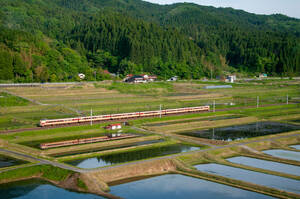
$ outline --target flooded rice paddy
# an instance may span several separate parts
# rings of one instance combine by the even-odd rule
[[[26,163],[28,162],[18,159],[17,159],[3,155],[0,154],[0,168],[12,166],[14,166]]]
[[[300,118],[298,119],[288,120],[291,122],[300,123]]]
[[[209,173],[238,180],[245,181],[252,183],[269,187],[287,191],[299,194],[300,192],[300,181],[286,178],[257,172],[252,171],[233,167],[218,164],[210,163],[211,164],[206,164],[196,165],[195,167],[200,171]]]
[[[271,149],[273,150],[268,150],[262,151],[262,152],[275,157],[286,159],[298,161],[300,161],[300,152],[291,151],[278,149]]]
[[[230,162],[258,168],[274,171],[284,173],[300,176],[300,167],[286,164],[275,162],[263,160],[252,158],[240,156],[239,157],[235,157],[227,159]]]
[[[223,120],[230,119],[241,118],[245,116],[233,115],[229,115],[231,116],[221,116],[206,118],[197,118],[185,120],[172,121],[166,122],[157,123],[147,124],[144,126],[163,126],[175,124],[185,123],[201,121],[212,121]]]
[[[54,199],[52,198],[61,199],[59,198],[68,199],[103,199],[105,198],[97,195],[83,193],[79,193],[66,190],[55,186],[48,183],[47,182],[35,179],[31,179],[31,180],[22,181],[0,185],[0,194],[1,198],[6,199],[16,198],[21,199]]]
[[[40,149],[40,144],[45,143],[55,142],[64,141],[79,139],[87,138],[98,137],[105,136],[105,134],[103,133],[94,133],[90,134],[82,135],[77,135],[65,137],[51,138],[49,139],[37,140],[22,142],[18,143],[20,144],[35,148]],[[127,134],[136,135],[138,137],[145,136],[144,134],[130,133]],[[128,139],[132,139],[130,138],[125,138]]]
[[[143,149],[132,151],[128,151],[117,153],[90,158],[80,159],[76,160],[68,161],[66,163],[82,168],[94,168],[106,166],[133,161],[161,156],[179,153],[184,152],[192,151],[200,149],[200,147],[196,147],[188,145],[180,144],[173,144],[171,145],[162,146],[156,147]]]
[[[111,187],[111,193],[120,197],[128,199],[184,199],[197,199],[201,198],[210,199],[247,199],[245,198],[268,199],[272,197],[261,194],[240,189],[221,184],[181,175],[175,174],[169,174],[167,175],[159,176],[128,183],[114,186]]]
[[[231,126],[226,127],[214,128],[206,130],[193,131],[189,131],[181,133],[179,133],[185,135],[189,136],[202,138],[219,140],[228,141],[238,140],[248,138],[268,135],[275,134],[292,131],[300,129],[300,125],[295,125],[283,123],[275,122],[255,122],[257,123],[252,123],[248,124]]]
[[[300,145],[292,145],[289,147],[293,147],[292,148],[300,150]]]
[[[59,153],[51,155],[51,156],[56,157],[62,157],[72,155],[84,154],[85,153],[97,152],[109,150],[115,149],[128,148],[126,147],[140,146],[144,145],[158,143],[166,141],[163,139],[159,139],[157,140],[150,140],[138,142],[131,143],[118,145],[119,146],[114,145],[106,147],[96,148],[89,149],[85,150],[72,151],[63,153]]]

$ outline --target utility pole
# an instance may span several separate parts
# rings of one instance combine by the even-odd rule
[[[162,105],[160,103],[160,119],[162,116],[162,112],[161,114],[162,109]]]
[[[92,127],[92,107],[91,110],[90,115],[91,113],[90,120],[90,124]]]
[[[287,93],[287,97],[286,99],[287,101],[286,102],[288,106],[289,103],[288,95]]]
[[[257,109],[259,106],[259,96],[257,96]]]
[[[215,112],[215,99],[213,102],[213,112]]]

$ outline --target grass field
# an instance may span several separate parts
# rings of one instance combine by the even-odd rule
[[[9,94],[4,92],[0,92],[0,107],[4,107],[19,106],[25,106],[29,104],[30,103],[29,101],[19,97],[15,96]]]
[[[65,179],[74,172],[47,165],[37,165],[39,166],[35,166],[24,168],[22,168],[2,173],[0,173],[0,183],[11,181],[13,181],[16,179],[23,179],[30,178],[33,176],[38,176],[49,180],[56,181],[61,181]]]
[[[40,119],[48,118],[49,119],[69,117],[74,117],[82,115],[89,115],[92,108],[94,115],[137,111],[158,110],[160,105],[164,108],[172,108],[205,105],[210,105],[215,101],[217,112],[187,114],[185,115],[176,115],[160,118],[146,118],[130,121],[130,125],[141,126],[155,132],[174,133],[181,131],[222,126],[226,126],[234,124],[254,122],[260,120],[291,120],[291,118],[295,121],[300,113],[299,104],[294,104],[277,106],[242,109],[242,107],[246,107],[251,106],[256,107],[256,96],[260,97],[260,106],[280,103],[284,103],[288,94],[290,102],[297,100],[297,96],[300,96],[300,90],[296,80],[291,80],[271,81],[268,80],[264,81],[256,81],[248,83],[242,82],[231,84],[234,88],[224,89],[204,89],[203,87],[207,85],[219,85],[226,84],[220,82],[190,81],[168,82],[158,82],[146,84],[126,84],[119,82],[84,83],[81,85],[44,85],[40,87],[12,88],[3,89],[18,96],[30,99],[35,103],[25,101],[21,98],[10,96],[6,99],[6,105],[0,109],[0,130],[36,127]],[[7,134],[0,135],[0,139],[6,140],[10,143],[37,147],[40,143],[54,141],[66,140],[104,135],[106,132],[102,127],[107,124],[96,124],[92,126],[87,125],[50,129],[45,129]],[[136,133],[133,129],[125,128],[124,132]],[[77,147],[70,147],[70,150],[76,150]],[[16,103],[17,98],[18,100],[24,103]],[[77,148],[81,149],[82,145]]]
[[[214,99],[216,104],[216,109],[229,108],[247,106],[256,106],[257,95],[259,98],[259,105],[263,105],[281,103],[285,103],[288,95],[291,103],[298,97],[300,98],[300,90],[296,80],[283,80],[281,81],[268,81],[232,84],[233,88],[225,89],[202,89],[206,85],[212,85],[225,84],[217,82],[186,81],[170,83],[162,82],[143,84],[126,84],[118,82],[114,82],[84,83],[80,86],[68,85],[50,85],[39,87],[15,88],[6,88],[4,89],[19,96],[31,99],[42,105],[27,102],[22,99],[13,96],[0,98],[0,106],[4,106],[0,111],[0,130],[30,127],[36,126],[40,119],[48,118],[49,119],[89,115],[92,108],[94,115],[137,111],[158,110],[160,105],[164,108],[170,108],[194,106],[213,104]]]
[[[240,82],[232,84],[233,88],[225,89],[203,89],[207,85],[225,85],[221,82],[197,81],[160,82],[145,84],[126,84],[118,82],[83,83],[79,85],[44,85],[40,87],[12,88],[2,88],[0,100],[0,131],[5,132],[0,135],[0,147],[30,155],[34,157],[62,163],[66,161],[102,156],[110,156],[118,158],[122,158],[129,154],[150,153],[160,152],[164,148],[174,146],[180,143],[211,150],[214,145],[239,144],[251,141],[261,141],[245,145],[258,151],[271,148],[280,148],[290,150],[288,144],[299,144],[299,137],[285,138],[277,141],[264,141],[263,139],[275,138],[281,135],[297,135],[298,131],[251,138],[229,142],[190,137],[180,134],[180,132],[250,123],[258,121],[276,121],[294,124],[300,124],[300,103],[294,103],[300,101],[299,80],[263,80],[265,81]],[[48,118],[49,119],[89,115],[92,108],[94,115],[137,111],[158,110],[161,104],[163,109],[193,106],[211,105],[215,102],[216,112],[208,112],[150,118],[142,118],[129,121],[130,126],[123,126],[122,132],[138,134],[142,136],[128,139],[70,146],[41,150],[38,146],[42,143],[83,138],[102,136],[109,132],[102,127],[112,122],[89,125],[62,127],[56,128],[22,131],[23,128],[36,127],[40,119]],[[242,166],[226,162],[224,158],[240,155],[251,155],[247,148],[236,146],[228,148],[212,150],[205,152],[198,151],[194,153],[181,154],[172,160],[179,160],[191,168],[193,164],[213,162],[242,168]],[[35,176],[54,181],[63,181],[74,172],[47,165],[38,165],[24,168],[20,168],[0,174],[0,183],[12,180]],[[247,169],[292,178],[296,177],[268,171],[243,167]],[[79,177],[76,182],[77,186],[85,190],[88,188]],[[259,154],[259,158],[274,161],[280,160]],[[4,133],[13,129],[21,129],[21,132]],[[190,171],[186,175],[204,176]],[[282,163],[295,164],[294,162],[281,160]],[[207,176],[211,181],[216,176]],[[259,107],[257,108],[257,97],[259,97]],[[162,140],[162,142],[150,142],[154,140]],[[30,160],[30,165],[38,162]],[[224,183],[229,179],[219,179]],[[147,144],[133,145],[140,142]],[[5,94],[6,91],[15,95]],[[151,159],[144,156],[144,160]],[[25,161],[25,157],[18,157]],[[245,183],[245,187],[252,187]],[[56,154],[64,154],[57,157]],[[179,168],[177,172],[181,172]]]

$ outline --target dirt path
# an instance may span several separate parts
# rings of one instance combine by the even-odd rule
[[[133,162],[130,162],[122,164],[109,166],[100,168],[88,169],[83,169],[75,167],[65,164],[49,160],[33,157],[33,156],[5,149],[0,149],[0,150],[9,154],[9,153],[23,157],[25,157],[41,163],[42,164],[48,164],[61,168],[74,171],[75,172],[83,173],[95,171],[121,167],[131,165],[138,164],[146,162],[150,162],[156,160],[160,160],[174,158],[180,156],[184,154],[190,154],[202,152],[212,151],[212,150],[228,148],[237,146],[241,146],[246,145],[252,143],[262,142],[267,141],[271,141],[284,138],[295,137],[300,136],[300,132],[295,134],[289,135],[280,136],[271,138],[266,138],[257,140],[253,140],[246,142],[231,144],[226,145],[222,146],[209,145],[211,148],[201,150],[187,152],[159,157],[145,160],[141,160]],[[195,140],[191,139],[187,139],[186,141],[192,142]],[[202,145],[207,145],[207,143],[198,142]],[[136,127],[135,128],[139,130],[144,130]],[[18,169],[16,168],[12,168],[11,170]],[[153,132],[151,133],[155,134],[159,133]],[[25,168],[28,165],[24,165]],[[17,168],[21,168],[23,167],[19,167]]]
[[[241,146],[246,145],[252,143],[262,142],[267,141],[271,141],[284,138],[295,137],[300,136],[300,131],[299,133],[291,135],[280,136],[272,138],[267,138],[245,142],[240,143],[230,144],[222,146],[217,146],[211,145],[211,148],[201,150],[187,152],[176,154],[160,157],[144,160],[136,161],[113,166],[114,165],[101,168],[90,169],[87,171],[92,171],[103,170],[120,167],[137,164],[145,162],[150,162],[156,160],[160,160],[174,158],[180,156],[184,154],[190,154],[202,152],[212,151],[212,150],[228,148],[237,146]],[[202,144],[207,144],[205,143],[204,143]]]
[[[18,156],[27,158],[32,160],[35,161],[39,162],[39,164],[49,164],[53,166],[76,172],[82,173],[87,172],[87,170],[81,169],[64,164],[57,162],[56,162],[49,160],[33,157],[33,156],[18,152],[17,152],[10,150],[4,149],[0,149],[0,151],[4,152],[8,154],[13,154]],[[28,167],[28,165],[24,165],[23,167],[13,168],[11,170]]]

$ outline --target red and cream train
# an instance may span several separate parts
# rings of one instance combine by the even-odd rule
[[[53,119],[49,119],[40,120],[40,125],[41,127],[50,126],[60,125],[71,124],[82,123],[91,122],[91,120],[96,122],[101,121],[118,120],[134,118],[145,117],[150,117],[164,115],[176,114],[187,113],[204,111],[208,111],[210,110],[210,106],[201,106],[197,107],[192,107],[182,108],[170,109],[151,111],[137,112],[125,113],[117,114],[101,115],[95,116],[77,117],[73,118]]]

